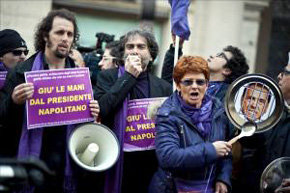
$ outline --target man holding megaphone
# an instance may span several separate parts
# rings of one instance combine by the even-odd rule
[[[0,94],[0,124],[7,126],[11,130],[4,137],[10,139],[9,143],[5,144],[5,148],[10,148],[10,156],[22,158],[33,156],[42,160],[48,165],[48,167],[56,173],[54,177],[45,180],[45,184],[41,187],[37,187],[28,186],[23,188],[22,192],[60,193],[67,192],[87,192],[89,191],[79,189],[77,177],[81,178],[81,175],[76,175],[76,169],[69,158],[67,148],[67,143],[70,132],[74,129],[74,124],[38,128],[34,129],[28,129],[26,122],[28,113],[25,106],[25,102],[35,95],[37,90],[33,83],[25,83],[24,72],[47,70],[75,68],[75,64],[71,58],[69,58],[69,54],[78,37],[78,33],[75,16],[72,12],[63,9],[49,12],[47,16],[41,21],[36,32],[35,39],[35,46],[37,53],[32,56],[21,65],[17,66],[15,69],[8,73],[7,79],[3,88]],[[89,110],[92,118],[93,116],[96,121],[99,113],[99,106],[97,100],[90,100],[88,106],[86,100],[84,103],[85,108]],[[63,120],[67,114],[60,114],[54,116],[61,116]],[[91,191],[96,192],[92,187]]]
[[[139,151],[123,152],[124,140],[126,143],[125,133],[128,104],[128,100],[137,99],[144,99],[148,98],[169,96],[172,92],[170,84],[149,73],[150,67],[158,54],[158,46],[154,36],[148,32],[138,30],[134,30],[127,33],[121,41],[120,46],[124,61],[124,66],[119,66],[118,69],[113,69],[102,71],[98,76],[96,97],[100,104],[100,114],[102,122],[114,131],[119,140],[121,148],[120,157],[116,165],[107,172],[105,187],[105,193],[118,193],[122,192],[127,193],[133,192],[146,193],[152,176],[158,166],[155,151],[140,149]],[[135,129],[132,128],[127,130],[133,131]],[[149,125],[145,125],[149,130]],[[144,133],[141,137],[145,137]],[[147,136],[153,136],[149,134]]]

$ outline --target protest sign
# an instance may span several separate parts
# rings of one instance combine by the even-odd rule
[[[158,108],[162,104],[166,97],[161,97],[157,98],[152,98],[140,99],[130,100],[128,103],[128,109],[126,121],[127,122],[125,131],[124,146],[123,150],[128,152],[135,151],[141,151],[153,149],[155,148],[155,123],[153,119],[148,115],[147,110],[151,108]]]
[[[26,82],[34,84],[34,92],[33,97],[26,102],[27,124],[28,129],[52,126],[65,125],[78,123],[92,121],[95,119],[90,115],[89,101],[93,99],[93,93],[88,68],[76,68],[72,69],[50,70],[33,71],[27,72],[25,74]]]

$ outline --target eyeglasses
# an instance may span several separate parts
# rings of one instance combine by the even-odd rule
[[[180,83],[185,86],[187,86],[185,87],[193,85],[194,81],[195,82],[197,86],[204,86],[207,82],[207,80],[206,79],[202,79],[190,80],[186,80],[188,79],[181,81]]]
[[[222,52],[220,53],[219,53],[215,56],[217,57],[224,58],[228,63],[229,60],[226,55]]]
[[[103,56],[102,59],[102,60],[107,61],[109,61],[111,59],[116,59],[116,57]]]
[[[14,50],[10,52],[15,56],[21,56],[23,52],[25,56],[27,56],[29,52],[29,50]]]
[[[286,75],[290,75],[290,71],[285,68],[284,68],[282,72],[281,73],[282,76]]]

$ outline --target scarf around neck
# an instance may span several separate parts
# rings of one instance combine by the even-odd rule
[[[21,135],[18,151],[18,156],[16,156],[20,159],[24,159],[30,157],[34,157],[38,159],[40,158],[41,150],[42,148],[43,128],[32,129],[28,130],[27,125],[27,117],[26,110],[25,108]],[[69,153],[67,148],[66,150],[65,163],[65,172],[64,177],[65,175],[64,184],[64,192],[67,193],[75,193],[76,191],[76,182],[73,176],[73,172],[71,166]],[[36,57],[33,63],[33,65],[31,71],[34,71],[43,70],[43,53],[39,52]],[[26,186],[21,190],[17,192],[26,193],[33,193],[34,191],[34,187],[32,186]],[[66,134],[66,138],[68,142],[68,140],[75,126],[73,125],[68,125],[67,127]]]
[[[8,71],[8,70],[5,66],[3,62],[0,62],[0,71]]]
[[[116,164],[110,169],[106,173],[104,193],[121,193],[122,183],[123,170],[124,154],[123,150],[125,130],[126,126],[126,120],[128,108],[128,102],[131,96],[133,98],[131,99],[140,98],[149,98],[150,94],[148,72],[140,74],[141,75],[137,78],[137,82],[135,86],[132,90],[127,96],[124,100],[122,106],[117,112],[115,115],[114,120],[114,127],[113,129],[119,140],[120,144],[120,155],[118,160]],[[120,66],[118,70],[118,78],[122,76],[125,72],[125,70],[124,66]],[[143,91],[146,90],[148,91]]]
[[[106,171],[105,182],[104,193],[120,193],[121,191],[122,182],[123,166],[124,155],[123,148],[124,138],[126,123],[126,119],[128,107],[128,101],[130,96],[128,95],[124,100],[122,105],[120,109],[116,112],[114,119],[114,126],[113,130],[117,137],[119,141],[120,147],[120,153],[119,158],[115,165],[110,169]],[[124,66],[120,66],[118,70],[118,78],[122,76],[125,72],[125,70]]]
[[[180,104],[182,110],[191,120],[194,125],[196,125],[198,130],[201,134],[203,138],[207,138],[208,137],[210,132],[211,132],[211,122],[212,118],[211,113],[212,115],[212,109],[213,103],[211,99],[208,95],[205,95],[200,108],[195,108],[187,104],[178,93],[177,96],[177,97]]]
[[[207,90],[207,94],[211,96],[214,96],[215,97],[220,90],[223,85],[228,84],[223,81],[209,81],[209,85]]]
[[[139,99],[144,98],[149,98],[150,94],[149,83],[148,77],[149,78],[148,72],[144,72],[140,74],[137,79],[137,82],[134,88],[133,88],[131,93],[132,93],[131,97],[137,98]]]

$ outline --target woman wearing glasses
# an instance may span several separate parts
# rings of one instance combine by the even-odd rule
[[[224,193],[229,192],[230,188],[230,179],[232,167],[230,154],[231,150],[231,146],[225,141],[230,130],[229,123],[224,111],[223,106],[220,101],[206,94],[208,86],[209,72],[207,61],[200,57],[190,56],[183,56],[177,63],[174,69],[173,76],[177,89],[163,104],[157,113],[156,124],[156,152],[159,162],[159,170],[155,173],[150,186],[150,193],[175,192],[181,193],[184,192],[204,192],[209,193],[213,192]]]
[[[12,68],[16,66],[17,63],[22,62],[24,61],[28,53],[27,47],[25,42],[19,34],[19,33],[14,30],[9,29],[5,29],[5,30],[0,31],[0,71],[7,71]]]

